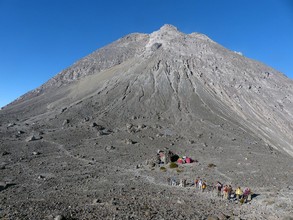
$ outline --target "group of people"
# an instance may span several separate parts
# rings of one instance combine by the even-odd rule
[[[243,204],[252,200],[252,192],[250,188],[246,187],[243,191],[239,185],[236,189],[237,190],[233,190],[232,186],[229,184],[224,185],[218,181],[215,185],[214,188],[214,189],[216,192],[217,196],[221,197],[228,200],[236,200]]]
[[[206,190],[211,191],[213,191],[217,196],[227,200],[234,201],[238,201],[242,204],[248,202],[252,200],[252,196],[253,194],[250,188],[246,187],[243,191],[239,185],[234,191],[232,187],[232,186],[227,184],[225,185],[218,181],[213,185],[212,186],[207,184],[206,181],[205,181],[198,177],[198,178],[195,179],[194,183],[189,184],[193,187],[194,187],[202,192],[205,192]],[[180,179],[179,184],[177,184],[176,178],[172,177],[174,178],[169,178],[169,183],[171,186],[175,186],[186,187],[187,185],[187,180],[185,179]]]

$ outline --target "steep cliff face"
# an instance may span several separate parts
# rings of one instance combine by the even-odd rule
[[[216,43],[204,35],[198,33],[186,34],[179,32],[176,27],[169,25],[164,25],[161,29],[150,34],[131,34],[91,54],[60,73],[39,88],[23,96],[4,111],[10,112],[25,108],[28,115],[51,113],[63,106],[70,106],[71,112],[76,117],[82,117],[86,114],[108,121],[118,126],[128,121],[130,117],[134,116],[144,120],[151,120],[155,123],[161,123],[169,125],[174,129],[188,136],[198,135],[203,132],[216,134],[222,145],[228,144],[225,135],[229,129],[234,130],[234,135],[239,136],[238,140],[244,143],[260,138],[267,146],[289,154],[293,157],[293,82],[277,71],[263,64],[245,57],[227,49]],[[37,109],[36,103],[42,103],[37,111],[31,111],[26,108]]]

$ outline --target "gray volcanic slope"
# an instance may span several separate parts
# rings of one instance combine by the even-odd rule
[[[262,219],[279,219],[292,214],[293,184],[293,81],[274,69],[225,48],[200,33],[184,34],[171,25],[166,25],[151,34],[130,34],[107,46],[96,51],[55,76],[42,86],[24,95],[0,111],[1,147],[1,178],[2,184],[0,217],[11,219],[52,219],[58,213],[69,219],[174,219],[204,219],[211,215],[225,218]],[[197,176],[203,176],[210,185],[217,180],[243,186],[249,186],[259,194],[251,203],[241,206],[214,198],[212,194],[195,192],[191,189],[180,189],[167,185],[167,178],[174,175],[192,180]],[[156,154],[157,149],[166,147],[181,155],[189,155],[200,162],[190,166],[182,165],[180,173],[168,168],[164,173],[157,167],[151,168],[143,164]],[[207,168],[210,163],[216,164],[214,168]]]

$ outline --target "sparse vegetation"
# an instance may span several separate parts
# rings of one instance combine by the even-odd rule
[[[166,172],[166,167],[160,167],[160,170],[164,172]]]
[[[180,173],[184,171],[183,169],[178,169],[180,168],[176,169],[177,173]]]
[[[215,168],[217,166],[215,164],[211,163],[209,165],[208,163],[208,168]]]
[[[171,169],[179,167],[178,166],[178,164],[174,163],[176,162],[171,162],[169,165],[169,166]]]

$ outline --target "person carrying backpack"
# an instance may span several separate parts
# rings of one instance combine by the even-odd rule
[[[199,177],[197,177],[194,182],[195,187],[197,188],[198,187]]]
[[[217,192],[217,196],[220,197],[221,195],[222,184],[218,181],[216,184],[215,189],[216,187]]]
[[[232,199],[231,198],[231,197],[233,190],[231,185],[229,185],[228,188],[228,200]]]
[[[249,195],[250,195],[251,195],[251,191],[248,187],[246,188],[245,189],[243,193],[243,197],[245,200],[246,203],[248,200]],[[250,200],[251,200],[251,196],[250,196]]]
[[[252,192],[250,188],[249,187],[249,192],[248,196],[247,201],[251,201],[252,199],[253,192]]]
[[[223,195],[224,199],[228,199],[228,187],[226,184],[223,189]]]
[[[235,195],[236,193],[236,199],[238,200],[242,197],[243,193],[243,192],[240,186],[236,189]]]

